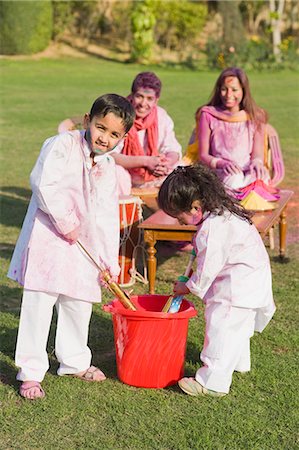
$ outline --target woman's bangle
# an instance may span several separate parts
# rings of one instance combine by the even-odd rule
[[[210,161],[209,165],[211,169],[215,169],[217,168],[217,164],[219,160],[220,162],[221,158],[213,157],[212,158]]]

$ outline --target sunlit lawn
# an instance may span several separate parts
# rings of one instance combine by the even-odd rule
[[[1,125],[1,298],[2,302],[1,323],[1,421],[0,448],[7,449],[161,449],[230,449],[295,449],[298,418],[298,393],[296,348],[299,344],[296,323],[298,308],[298,230],[296,226],[297,197],[293,198],[289,214],[288,261],[282,265],[277,258],[278,248],[270,253],[273,273],[273,288],[278,309],[274,319],[262,335],[256,335],[252,340],[252,370],[250,374],[235,374],[230,395],[222,399],[188,397],[180,392],[176,386],[162,390],[133,388],[117,380],[111,317],[102,311],[100,305],[95,306],[90,331],[90,344],[94,356],[93,363],[100,366],[109,378],[101,385],[55,376],[57,365],[53,349],[55,325],[54,320],[49,343],[51,367],[44,381],[47,396],[43,401],[28,402],[19,397],[13,357],[20,309],[21,289],[6,277],[9,262],[30,197],[29,175],[44,139],[56,133],[58,123],[65,118],[87,112],[96,96],[113,91],[127,96],[133,78],[140,70],[155,70],[162,80],[163,88],[160,104],[165,107],[173,118],[178,139],[185,147],[193,127],[194,112],[198,106],[206,102],[212,89],[218,73],[141,67],[110,62],[93,58],[82,59],[30,60],[1,60]],[[299,111],[298,74],[290,72],[249,73],[252,91],[257,102],[269,111],[270,123],[279,131],[287,173],[282,187],[297,189],[298,165],[298,123]],[[173,279],[183,272],[189,255],[160,246],[158,252],[157,293],[171,293]],[[190,321],[186,362],[186,373],[192,375],[199,365],[199,351],[203,342],[203,308],[197,299],[191,297],[198,310],[198,317]],[[136,283],[133,290],[138,293],[147,291],[145,286]],[[110,294],[105,294],[105,302],[112,298]]]

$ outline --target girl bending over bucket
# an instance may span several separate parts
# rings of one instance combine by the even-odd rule
[[[229,392],[233,371],[246,372],[250,371],[250,337],[257,331],[262,332],[274,314],[275,308],[272,292],[271,272],[269,258],[261,238],[250,219],[250,213],[242,208],[237,201],[228,195],[221,181],[213,171],[199,162],[193,166],[179,167],[167,177],[160,189],[158,200],[159,206],[169,215],[178,219],[179,223],[196,225],[198,230],[194,238],[194,244],[197,257],[197,267],[187,283],[176,281],[174,285],[174,294],[178,295],[192,293],[202,299],[205,304],[205,337],[201,357],[203,366],[197,370],[195,378],[182,378],[179,382],[180,388],[189,395],[195,396],[205,394],[223,396]]]
[[[24,288],[16,350],[15,361],[19,369],[17,379],[21,381],[20,395],[31,400],[45,395],[40,384],[49,366],[46,348],[54,304],[58,312],[55,351],[59,363],[58,374],[75,376],[86,381],[101,381],[106,378],[101,370],[91,365],[91,352],[87,344],[89,323],[92,311],[92,302],[101,301],[98,269],[75,242],[81,242],[89,249],[97,263],[103,261],[114,277],[119,273],[118,259],[119,239],[119,209],[115,163],[109,153],[128,132],[134,121],[134,109],[126,99],[115,94],[108,94],[96,99],[90,111],[84,118],[85,130],[68,132],[46,139],[30,178],[33,193],[21,233],[14,252],[8,276],[21,284]]]

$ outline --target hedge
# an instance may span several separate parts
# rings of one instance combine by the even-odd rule
[[[53,22],[53,18],[52,5],[51,1],[0,1],[0,19],[1,23],[0,36],[0,50],[1,54],[11,55],[22,54],[33,54],[43,50],[48,46],[52,36]]]

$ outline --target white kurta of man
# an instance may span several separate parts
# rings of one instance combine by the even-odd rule
[[[176,152],[178,155],[178,162],[182,157],[181,146],[176,139],[174,131],[174,124],[171,118],[163,108],[157,106],[158,126],[158,150],[159,154],[165,154],[169,152]],[[131,175],[130,172],[119,165],[117,165],[118,186],[119,190],[122,195],[130,195],[132,186],[139,185],[140,183],[140,179],[138,175],[134,180],[134,175]],[[147,133],[145,129],[137,131],[139,142],[144,151],[144,155],[148,155],[148,144]],[[116,153],[122,153],[125,141],[123,139],[112,151]]]
[[[272,292],[272,283],[269,257],[259,234],[255,226],[227,212],[223,216],[209,214],[200,226],[194,240],[197,254],[197,267],[187,284],[190,291],[201,298],[206,304],[217,303],[229,306],[252,309],[256,310],[255,323],[255,330],[261,332],[273,316],[275,309]]]
[[[62,236],[80,226],[79,240],[98,263],[102,261],[109,267],[112,275],[119,275],[118,255],[119,249],[119,214],[118,197],[114,159],[107,154],[94,157],[96,163],[93,167],[89,148],[84,138],[84,131],[73,131],[60,134],[46,140],[30,177],[32,195],[28,209],[9,269],[8,276],[30,290],[61,294],[82,300],[93,302],[101,301],[101,293],[99,281],[99,271],[78,245],[69,243]]]
[[[174,129],[174,124],[172,120],[165,110],[157,105],[158,129],[158,150],[160,154],[164,154],[170,152],[174,152],[178,153],[179,160],[182,157],[181,146],[178,142],[175,136]],[[137,131],[139,141],[141,146],[144,150],[144,154],[147,155],[148,151],[147,134],[145,129]],[[117,153],[121,153],[123,149],[125,140],[123,140],[112,150]]]

